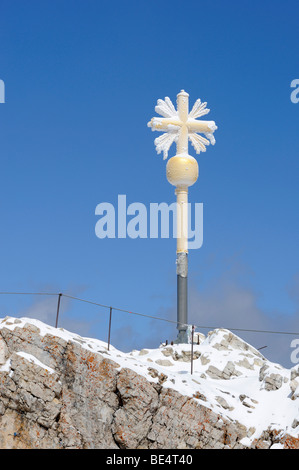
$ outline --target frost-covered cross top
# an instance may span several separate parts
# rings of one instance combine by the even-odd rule
[[[190,140],[197,154],[206,151],[206,146],[210,144],[215,145],[214,132],[217,128],[214,121],[205,121],[196,119],[209,113],[210,110],[206,108],[207,102],[202,103],[200,99],[196,101],[190,113],[189,112],[189,95],[183,89],[177,96],[177,111],[171,101],[167,96],[164,100],[158,99],[155,111],[163,117],[153,117],[147,125],[154,131],[160,131],[165,132],[154,140],[158,155],[163,151],[163,159],[167,159],[170,146],[175,142],[177,146],[177,154],[188,154],[188,140]],[[204,134],[204,137],[198,134],[199,133]]]

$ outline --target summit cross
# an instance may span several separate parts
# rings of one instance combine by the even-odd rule
[[[168,155],[168,150],[174,141],[177,146],[177,154],[188,154],[188,140],[190,140],[197,154],[206,151],[206,146],[210,144],[215,145],[215,139],[213,134],[217,127],[214,121],[195,120],[209,113],[210,109],[206,108],[207,102],[202,103],[200,99],[196,101],[190,113],[189,112],[189,94],[182,90],[177,96],[177,111],[171,101],[167,96],[164,100],[159,99],[154,110],[163,117],[153,117],[147,125],[154,131],[165,132],[155,140],[155,144],[158,155],[163,151],[163,159],[167,159]],[[202,133],[205,137],[197,134]]]
[[[164,100],[158,99],[155,111],[163,117],[152,117],[148,125],[153,131],[165,132],[154,140],[158,155],[163,151],[163,159],[167,159],[170,146],[175,142],[177,149],[177,154],[168,160],[166,167],[167,180],[174,186],[177,199],[177,256],[176,260],[177,270],[177,324],[178,334],[176,343],[189,343],[188,332],[188,291],[187,287],[188,267],[188,188],[198,180],[198,164],[196,159],[188,154],[188,144],[190,140],[197,154],[206,151],[206,146],[210,144],[215,145],[215,139],[213,134],[217,127],[214,121],[196,120],[198,118],[208,114],[210,110],[206,108],[207,102],[202,103],[199,98],[189,113],[189,94],[182,90],[177,96],[177,110],[167,96]]]

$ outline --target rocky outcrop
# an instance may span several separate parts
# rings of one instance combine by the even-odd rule
[[[31,322],[8,318],[2,324],[0,330],[0,448],[45,448],[49,449],[74,448],[134,449],[139,448],[161,449],[242,448],[268,448],[278,443],[286,448],[299,447],[299,440],[285,433],[282,438],[280,431],[265,430],[248,446],[246,442],[256,430],[224,415],[205,405],[206,397],[199,392],[190,397],[166,386],[167,376],[153,367],[146,368],[151,380],[129,367],[123,367],[117,361],[117,351],[112,360],[104,346],[100,347],[97,343],[90,344],[90,340],[67,334],[46,326],[42,328]],[[259,374],[266,391],[281,387],[280,380],[272,370],[265,367]],[[239,375],[233,363],[223,369],[222,377],[230,379]],[[233,408],[221,392],[214,400],[222,410]],[[179,362],[186,362],[187,354],[176,353],[168,349],[164,355]],[[248,410],[256,404],[247,395],[236,397]],[[295,383],[297,376],[294,371],[292,378],[294,393],[297,389]],[[219,380],[219,373],[212,369],[211,364],[207,370],[217,375],[215,382]]]

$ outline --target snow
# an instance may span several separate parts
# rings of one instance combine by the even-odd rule
[[[284,445],[280,443],[276,443],[272,445],[271,448],[272,449],[281,449],[285,448],[282,446]]]
[[[143,376],[151,382],[158,382],[164,373],[163,387],[173,389],[186,396],[192,397],[200,404],[212,410],[227,420],[237,421],[245,426],[250,431],[245,439],[240,442],[248,445],[266,429],[274,429],[295,437],[299,437],[299,426],[292,428],[295,418],[299,424],[299,399],[291,399],[292,391],[290,387],[291,371],[267,360],[261,353],[238,337],[227,330],[217,329],[209,333],[206,337],[200,333],[200,345],[194,344],[193,374],[191,374],[190,354],[191,344],[166,345],[155,349],[134,350],[127,354],[110,345],[109,351],[105,342],[92,338],[85,338],[61,328],[56,329],[34,319],[7,317],[0,321],[0,329],[5,327],[11,330],[30,324],[38,328],[40,336],[51,335],[80,344],[84,348],[94,353],[100,353],[119,364],[119,369],[126,367]],[[266,375],[278,374],[282,377],[280,389],[268,391],[264,386],[265,378],[260,376],[261,367],[266,365]],[[50,371],[54,372],[31,355],[20,351],[19,355]],[[9,361],[0,370],[9,370]],[[282,446],[274,444],[271,448],[276,449]]]
[[[4,372],[9,372],[11,369],[11,361],[9,358],[4,364],[0,366],[0,373],[1,371]]]
[[[48,372],[52,374],[55,374],[55,370],[47,366],[41,362],[34,356],[30,354],[23,352],[20,351],[20,352],[15,353],[21,357],[25,358],[26,360],[35,364],[44,369]]]

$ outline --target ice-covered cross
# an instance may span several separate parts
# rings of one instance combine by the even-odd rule
[[[177,96],[177,111],[171,101],[167,96],[164,100],[158,99],[155,111],[163,117],[153,117],[147,125],[154,131],[160,131],[165,132],[155,140],[155,144],[158,155],[163,151],[163,159],[167,159],[170,146],[175,142],[177,146],[177,154],[188,154],[188,140],[190,140],[197,154],[206,151],[206,146],[210,144],[215,145],[214,132],[217,128],[214,121],[205,121],[196,119],[209,113],[210,110],[206,108],[207,102],[202,103],[200,99],[196,101],[190,113],[189,112],[189,95],[183,89]],[[197,133],[205,134],[204,137]]]

